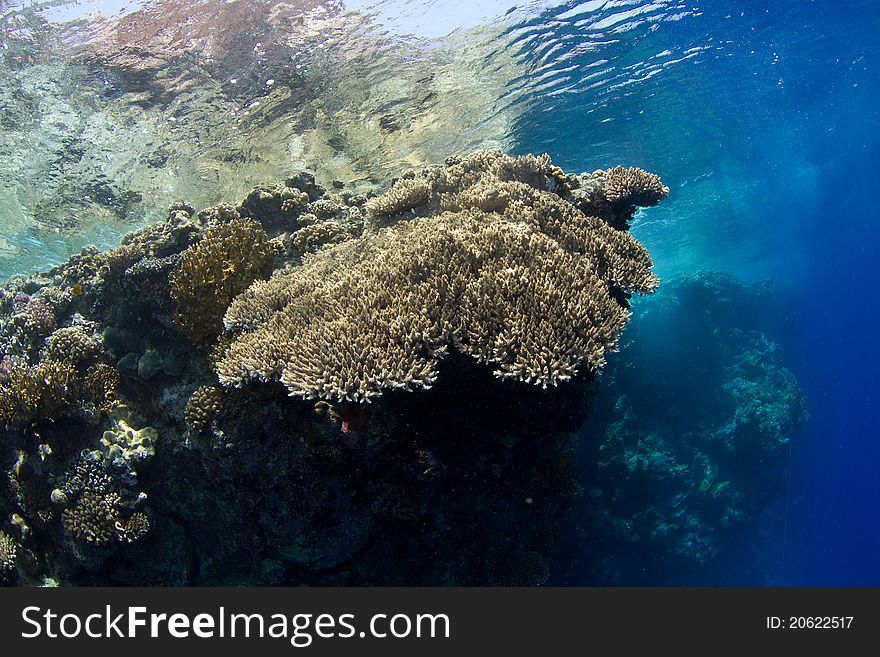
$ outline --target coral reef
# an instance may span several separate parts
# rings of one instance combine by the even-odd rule
[[[224,321],[228,329],[241,330],[217,365],[220,382],[240,386],[250,380],[281,381],[295,396],[365,402],[389,389],[429,388],[436,382],[438,361],[453,347],[495,367],[496,375],[546,387],[573,378],[581,368],[598,372],[629,316],[622,296],[632,292],[652,292],[657,283],[647,251],[628,234],[612,229],[599,218],[586,216],[548,189],[554,186],[549,158],[528,156],[513,158],[493,151],[481,151],[399,180],[390,191],[366,204],[375,229],[356,241],[331,248],[253,288],[233,302]]]
[[[809,416],[804,395],[791,372],[783,365],[781,347],[767,336],[780,331],[772,317],[784,314],[784,291],[764,281],[747,285],[720,273],[702,272],[668,281],[657,295],[638,303],[622,349],[609,364],[585,433],[596,438],[584,443],[585,504],[582,511],[589,536],[583,547],[591,570],[579,576],[598,583],[641,583],[648,584],[700,582],[698,573],[728,559],[738,531],[759,515],[784,488],[787,445]],[[679,359],[686,353],[699,353],[699,360],[682,367]]]
[[[540,585],[553,579],[552,551],[576,508],[593,540],[588,581],[638,580],[627,568],[650,545],[659,559],[706,564],[721,553],[725,536],[769,500],[778,455],[804,418],[803,398],[775,343],[760,328],[735,323],[755,307],[776,305],[772,286],[737,288],[729,279],[705,275],[676,282],[641,303],[617,358],[609,359],[631,314],[630,294],[653,292],[658,285],[647,251],[623,229],[637,204],[650,205],[666,193],[649,174],[632,170],[566,175],[545,156],[510,157],[494,151],[482,151],[404,175],[383,194],[355,194],[337,185],[330,193],[303,172],[278,185],[262,184],[237,205],[221,204],[202,209],[174,202],[163,219],[124,238],[119,247],[103,253],[91,247],[45,273],[11,279],[0,292],[0,459],[6,482],[0,489],[0,573],[4,584],[41,585],[382,585]],[[683,325],[674,335],[701,348],[706,368],[690,414],[677,413],[694,375],[661,358],[657,377],[632,375],[657,362],[670,338],[663,325],[669,314],[713,319],[709,326]],[[578,435],[595,399],[602,431]],[[749,487],[766,479],[766,493]]]
[[[222,329],[221,318],[232,299],[259,278],[266,278],[271,273],[276,249],[259,223],[253,220],[233,219],[229,222],[209,227],[200,242],[184,251],[169,278],[171,296],[176,304],[175,324],[194,342],[204,343],[216,338]]]

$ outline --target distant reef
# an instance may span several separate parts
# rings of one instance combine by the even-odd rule
[[[743,282],[725,273],[703,271],[666,281],[657,295],[639,300],[620,350],[606,367],[580,447],[580,466],[586,489],[577,513],[581,529],[573,551],[579,555],[577,579],[597,584],[690,584],[771,583],[779,571],[785,519],[773,520],[774,502],[785,500],[790,442],[809,417],[807,401],[786,361],[783,344],[797,338],[793,315],[785,308],[792,291],[774,281]],[[748,578],[730,568],[749,568]]]
[[[105,252],[90,248],[44,274],[12,278],[0,291],[0,464],[6,476],[0,491],[0,580],[20,585],[367,585],[539,585],[549,578],[548,557],[575,501],[590,486],[576,463],[580,429],[590,410],[599,374],[631,315],[630,296],[654,291],[658,284],[647,250],[626,231],[637,206],[655,205],[669,193],[655,174],[622,166],[580,175],[565,174],[545,156],[511,157],[495,151],[478,151],[437,166],[405,172],[382,195],[323,189],[308,172],[255,188],[237,206],[222,204],[199,210],[182,201],[171,205],[166,219],[126,236],[119,247]],[[790,432],[783,407],[771,418],[758,408],[739,423],[778,424],[777,433],[718,426],[718,445],[741,444],[746,453],[777,450]],[[633,427],[624,426],[604,440],[621,452],[602,455],[610,477],[631,448]],[[745,362],[742,384],[730,393],[743,407],[775,403],[752,390],[754,377]],[[724,489],[722,479],[705,474],[712,491]]]

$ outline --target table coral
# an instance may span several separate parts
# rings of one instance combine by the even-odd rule
[[[296,396],[365,402],[387,390],[429,388],[437,380],[437,361],[452,347],[492,366],[497,375],[546,387],[571,379],[582,369],[598,372],[629,316],[622,294],[652,292],[658,283],[647,250],[626,232],[615,230],[600,218],[587,216],[554,192],[557,173],[546,156],[513,158],[494,151],[481,151],[400,179],[389,192],[367,203],[373,227],[362,238],[323,251],[293,269],[256,284],[231,304],[225,319],[227,329],[243,330],[217,364],[220,381],[226,385],[241,385],[249,380],[280,381]]]

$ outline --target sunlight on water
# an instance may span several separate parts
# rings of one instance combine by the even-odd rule
[[[158,2],[136,9],[101,3],[74,5],[54,3],[41,10],[8,8],[3,75],[4,147],[0,154],[0,177],[9,193],[2,231],[8,245],[1,269],[6,273],[29,271],[61,260],[82,243],[109,236],[111,242],[128,229],[160,216],[169,203],[182,198],[197,205],[237,198],[260,181],[275,180],[303,167],[315,171],[323,183],[370,184],[391,174],[481,146],[507,147],[512,119],[497,98],[515,63],[509,57],[494,56],[490,68],[483,63],[497,30],[476,24],[440,39],[388,31],[377,14],[350,11],[339,2],[214,2]]]
[[[661,275],[693,270],[695,266],[734,266],[750,276],[773,272],[773,263],[755,267],[777,244],[792,242],[791,225],[754,221],[748,199],[758,186],[779,187],[770,195],[784,205],[785,190],[822,164],[814,158],[822,142],[845,148],[858,134],[847,127],[877,119],[850,112],[872,89],[860,80],[877,44],[851,39],[841,56],[821,63],[837,72],[817,85],[799,48],[820,54],[825,43],[842,38],[836,25],[815,26],[807,7],[745,8],[738,11],[674,1],[553,3],[377,2],[168,2],[144,4],[118,2],[53,2],[27,9],[6,4],[1,177],[4,182],[3,272],[30,271],[61,259],[77,244],[108,239],[161,214],[167,204],[181,197],[197,205],[237,197],[256,183],[302,167],[316,170],[323,181],[365,182],[481,145],[549,152],[563,167],[587,170],[619,163],[657,170],[673,189],[672,202],[652,212],[635,230],[652,248]],[[773,20],[811,23],[795,37],[773,31]],[[839,110],[830,125],[824,115],[831,93]],[[784,135],[782,127],[795,120],[805,127]]]

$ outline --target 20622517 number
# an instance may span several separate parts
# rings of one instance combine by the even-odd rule
[[[793,616],[789,618],[788,629],[847,629],[851,626],[854,617],[850,616]]]

